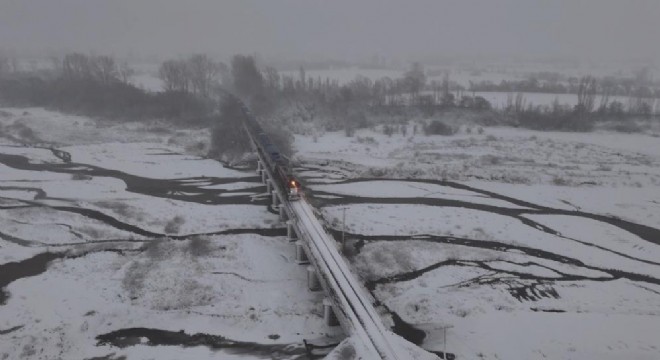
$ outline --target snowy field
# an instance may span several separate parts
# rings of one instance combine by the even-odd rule
[[[319,344],[337,344],[343,339],[340,327],[326,327],[322,317],[322,293],[307,291],[305,268],[295,263],[293,245],[286,240],[284,224],[266,207],[265,187],[251,170],[241,171],[226,168],[214,161],[187,153],[186,144],[195,144],[209,137],[197,130],[163,129],[164,124],[104,124],[88,118],[63,115],[40,109],[0,109],[0,359],[257,359],[269,358],[286,359],[307,358],[303,340]]]
[[[659,359],[660,307],[660,153],[657,134],[537,132],[515,128],[462,126],[455,136],[426,136],[414,131],[415,123],[409,123],[406,136],[365,129],[348,138],[342,133],[327,133],[315,139],[298,135],[295,140],[297,171],[312,201],[337,239],[346,231],[346,254],[353,269],[379,303],[386,324],[395,324],[395,331],[431,351],[444,351],[443,328],[448,326],[446,349],[461,359]],[[295,263],[293,249],[277,216],[267,209],[263,186],[253,172],[230,169],[193,153],[208,136],[200,130],[171,129],[160,123],[108,123],[36,109],[0,108],[0,358],[161,359],[204,358],[306,358],[303,339],[326,345],[342,341],[341,329],[325,327],[321,314],[322,294],[306,291],[305,270]]]
[[[415,337],[426,350],[443,351],[443,328],[448,327],[446,348],[460,359],[659,359],[658,335],[660,329],[660,139],[652,134],[538,132],[504,127],[485,127],[482,133],[464,128],[452,137],[413,134],[411,123],[405,136],[398,134],[389,137],[373,130],[361,130],[350,138],[341,133],[327,133],[316,140],[298,135],[296,139],[298,170],[311,198],[338,240],[344,230],[350,264],[382,306],[384,314],[393,314],[425,335]]]

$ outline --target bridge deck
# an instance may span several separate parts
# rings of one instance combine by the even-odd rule
[[[333,304],[333,309],[345,332],[352,338],[355,345],[356,354],[363,359],[403,360],[408,359],[438,359],[434,355],[414,346],[385,328],[378,314],[373,306],[371,297],[363,286],[353,275],[344,259],[338,251],[336,242],[325,230],[314,214],[313,208],[302,195],[299,201],[289,202],[277,181],[272,181],[273,188],[278,193],[287,216],[293,221],[297,233],[303,240],[303,245],[309,258],[316,269],[323,287]],[[262,164],[269,164],[269,160],[264,157],[265,152],[246,126],[246,130]],[[273,180],[273,175],[267,166],[263,166],[268,178]]]
[[[311,207],[305,200],[300,200],[289,204],[297,220],[297,227],[305,239],[308,250],[308,254],[328,288],[331,298],[336,306],[335,310],[341,323],[350,335],[359,339],[365,350],[372,356],[368,358],[397,359],[406,359],[407,357],[400,356],[391,344],[389,338],[394,336],[389,330],[385,329],[379,316],[372,305],[371,298],[364,288],[351,273],[346,263],[337,250],[336,243],[327,233],[315,216]]]

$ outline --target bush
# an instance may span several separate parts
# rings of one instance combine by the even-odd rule
[[[181,225],[185,224],[185,219],[178,215],[172,219],[168,222],[166,224],[164,228],[164,231],[169,234],[178,234],[180,230]]]
[[[358,143],[362,144],[378,146],[378,143],[376,139],[370,136],[364,137],[359,137],[358,135],[357,139]]]
[[[188,250],[191,255],[195,257],[200,257],[207,256],[211,253],[210,239],[205,236],[195,236],[189,240]]]
[[[80,173],[75,173],[71,175],[71,180],[77,181],[84,180],[91,180],[92,178],[92,176],[86,174]]]
[[[497,165],[501,164],[501,158],[497,156],[489,154],[487,154],[482,156],[481,157],[481,163],[485,165]]]
[[[456,131],[455,129],[441,121],[437,120],[434,120],[424,128],[426,135],[442,135],[446,136],[453,135]]]
[[[292,134],[281,126],[278,126],[278,124],[272,123],[263,123],[264,130],[269,137],[272,142],[283,155],[290,157],[293,153],[293,146],[294,138]]]
[[[539,107],[535,107],[520,112],[516,114],[517,125],[527,128],[537,130],[542,130],[575,131],[582,132],[591,131],[593,128],[593,118],[588,113],[565,110],[547,111]]]
[[[564,178],[560,176],[555,176],[552,181],[553,184],[559,186],[567,186],[570,184],[569,181]]]
[[[159,238],[152,240],[145,245],[145,254],[149,259],[154,260],[160,260],[164,259],[167,254],[171,249],[168,247],[167,240],[162,238]]]
[[[632,133],[641,132],[644,130],[643,129],[640,125],[633,121],[626,121],[624,122],[619,122],[615,124],[612,126],[612,130],[619,132],[628,133]]]
[[[242,106],[239,100],[233,97],[225,97],[220,104],[220,114],[213,127],[211,135],[211,147],[208,156],[218,158],[224,158],[224,160],[229,160],[241,157],[243,153],[247,152],[251,150],[249,140],[243,128],[243,122],[248,115],[244,111]]]

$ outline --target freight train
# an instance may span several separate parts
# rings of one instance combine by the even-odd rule
[[[300,182],[293,176],[289,160],[284,156],[270,139],[256,119],[250,113],[246,107],[242,105],[246,127],[257,144],[257,150],[265,161],[264,166],[267,166],[274,179],[283,190],[286,191],[288,199],[292,201],[300,199],[301,193]]]

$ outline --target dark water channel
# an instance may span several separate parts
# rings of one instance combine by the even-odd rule
[[[204,346],[213,350],[221,350],[228,353],[249,355],[251,357],[267,359],[309,359],[308,350],[304,344],[265,344],[232,340],[222,336],[202,333],[188,334],[183,331],[171,331],[147,328],[129,328],[115,331],[97,336],[97,345],[111,345],[116,347],[123,348],[140,344],[151,346],[171,345],[185,347]],[[223,358],[220,353],[217,358]],[[312,358],[320,358],[313,355]]]
[[[265,187],[261,183],[259,177],[253,176],[229,178],[205,177],[198,177],[175,179],[157,179],[138,176],[115,170],[105,169],[97,166],[72,162],[64,163],[31,163],[26,156],[5,154],[0,153],[0,164],[19,170],[38,171],[44,171],[90,177],[109,177],[121,180],[125,183],[127,191],[145,195],[203,204],[220,205],[268,204],[267,199],[256,196],[265,192]],[[252,182],[256,185],[252,187],[231,190],[206,188],[215,185],[231,184],[236,182]]]

